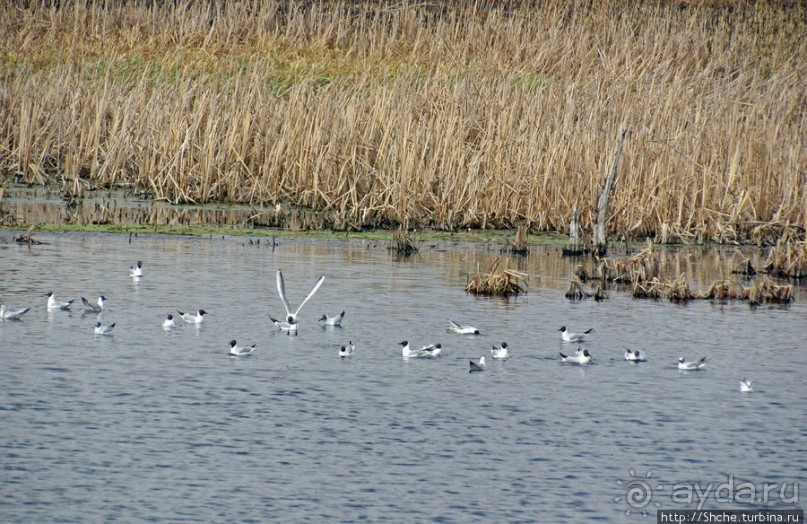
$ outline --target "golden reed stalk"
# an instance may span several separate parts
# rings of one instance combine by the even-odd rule
[[[131,187],[171,202],[286,203],[334,213],[334,223],[373,225],[411,224],[436,228],[526,226],[532,231],[566,231],[574,206],[582,210],[581,225],[590,231],[597,188],[609,163],[621,124],[628,130],[611,205],[610,230],[668,241],[747,240],[766,226],[807,228],[807,93],[807,8],[803,2],[575,1],[549,0],[527,8],[516,3],[296,2],[261,0],[194,2],[102,2],[31,0],[0,4],[0,171],[31,183],[55,181],[73,195],[95,187]]]

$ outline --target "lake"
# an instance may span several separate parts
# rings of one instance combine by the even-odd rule
[[[793,305],[751,308],[746,302],[691,301],[687,305],[636,299],[614,287],[605,301],[570,301],[563,296],[576,261],[560,257],[560,248],[533,246],[530,256],[512,260],[511,266],[530,274],[528,294],[506,300],[470,296],[463,291],[469,274],[491,265],[500,245],[424,242],[419,253],[403,260],[391,254],[382,241],[279,238],[277,246],[244,238],[72,233],[36,233],[44,245],[16,245],[13,231],[0,231],[0,298],[6,305],[32,308],[21,320],[0,322],[0,461],[1,522],[308,522],[312,521],[479,522],[652,522],[657,509],[803,508],[797,489],[807,473],[807,393],[801,380],[807,372],[807,290],[799,287]],[[734,249],[672,248],[663,250],[665,266],[672,274],[684,273],[697,289],[729,274],[738,259]],[[285,314],[274,283],[277,270],[282,268],[291,307],[296,309],[321,274],[325,283],[301,311],[297,337],[277,330],[268,319]],[[574,331],[595,330],[586,345],[594,359],[587,367],[560,364],[558,352],[574,352],[576,345],[559,341],[562,324]],[[168,333],[160,325],[167,314],[201,309],[209,312],[202,326],[183,324]],[[444,349],[439,359],[402,359],[400,341],[418,346],[440,341]],[[84,314],[79,296],[95,299],[101,293],[108,299],[102,315]],[[61,299],[76,299],[70,311],[47,311],[45,294],[50,289]],[[708,356],[704,371],[678,372],[676,359]],[[229,358],[229,339],[258,346],[250,357]],[[462,336],[447,331],[448,319],[480,328],[481,336]],[[511,349],[508,361],[490,361],[490,346],[506,340]],[[342,328],[324,328],[316,319],[345,310]],[[643,350],[649,362],[633,365],[622,358],[626,348]],[[469,374],[469,358],[488,355],[487,371]],[[94,322],[116,323],[112,336],[93,335]],[[337,349],[351,340],[357,345],[353,359],[339,359]],[[128,267],[142,259],[145,276],[137,281],[128,276]],[[740,378],[753,380],[754,393],[739,393]],[[757,268],[765,258],[759,250],[746,249]]]

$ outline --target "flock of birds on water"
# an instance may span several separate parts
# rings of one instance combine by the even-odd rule
[[[299,324],[298,316],[301,309],[319,289],[324,281],[324,275],[319,278],[312,289],[293,313],[286,294],[282,272],[278,269],[276,278],[278,293],[286,312],[286,317],[282,320],[270,317],[271,322],[279,329],[290,334],[296,334]],[[408,340],[400,342],[403,358],[436,358],[441,354],[443,346],[439,343],[426,345],[419,348],[412,348]],[[593,357],[588,350],[579,345],[574,354],[559,353],[561,363],[584,366],[591,363]],[[593,328],[580,333],[570,332],[565,325],[559,329],[562,342],[581,344],[594,332]],[[0,321],[19,321],[31,308],[25,307],[16,309],[0,304]],[[680,371],[697,371],[705,368],[707,358],[704,356],[692,361],[679,357],[677,366]],[[229,345],[229,356],[234,357],[250,356],[255,350],[257,345],[239,346],[236,340],[230,340]],[[75,300],[59,301],[52,291],[48,291],[47,307],[49,311],[62,310],[69,310]],[[177,311],[181,320],[189,324],[201,325],[207,312],[202,308],[195,313]],[[104,310],[106,298],[101,294],[94,303],[81,296],[82,303],[87,312],[99,314]],[[470,325],[462,325],[449,319],[449,330],[462,335],[480,335],[480,330]],[[503,360],[509,358],[508,343],[503,342],[498,346],[493,345],[490,351],[492,359]],[[625,360],[632,363],[639,363],[647,361],[645,354],[638,350],[626,349],[624,356]],[[326,326],[340,327],[346,311],[334,316],[322,315],[319,320]],[[485,355],[469,361],[469,373],[482,372],[487,368]],[[112,336],[115,323],[105,325],[98,321],[94,324],[94,335]],[[139,280],[144,276],[142,261],[138,261],[128,269],[130,278]],[[355,345],[350,340],[346,345],[340,346],[338,355],[342,358],[349,358],[354,355]],[[177,327],[173,314],[168,314],[162,323],[163,330],[171,330]],[[753,386],[751,381],[744,378],[740,381],[739,391],[745,393],[753,392]]]

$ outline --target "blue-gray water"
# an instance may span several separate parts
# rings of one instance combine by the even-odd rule
[[[529,294],[507,301],[471,297],[463,291],[468,273],[491,263],[495,246],[424,245],[417,256],[400,262],[374,242],[283,239],[276,249],[237,238],[141,236],[37,233],[46,246],[18,246],[7,230],[0,240],[0,299],[8,305],[32,307],[22,322],[0,322],[0,522],[97,522],[130,521],[191,522],[277,521],[520,522],[653,521],[656,508],[687,509],[681,490],[726,484],[754,486],[760,499],[764,485],[786,486],[752,507],[804,508],[794,491],[807,472],[807,357],[805,292],[788,308],[693,302],[685,306],[630,298],[626,292],[611,290],[609,300],[570,302],[563,295],[574,262],[559,258],[557,248],[537,248],[517,266],[531,275]],[[322,273],[326,283],[301,311],[302,325],[296,338],[277,332],[267,318],[284,313],[275,288],[275,271],[282,268],[291,304],[295,308]],[[669,266],[699,280],[719,277],[731,264],[732,252],[669,253]],[[563,323],[575,330],[596,328],[588,345],[595,362],[586,368],[559,364],[557,352],[575,349],[560,343],[558,329]],[[94,314],[83,316],[79,296],[96,297],[100,293],[109,299],[100,320],[117,324],[112,338],[93,335]],[[402,360],[398,343],[406,338],[416,345],[440,341],[446,349],[438,360]],[[160,326],[165,314],[202,308],[210,314],[200,329],[186,324],[167,334]],[[468,363],[505,339],[512,349],[509,361],[490,361],[485,373],[468,374]],[[709,356],[706,370],[682,374],[676,368],[677,357]],[[71,312],[47,312],[45,292],[52,289],[60,299],[76,299]],[[482,336],[466,337],[446,332],[448,318],[480,327]],[[251,358],[229,359],[227,341],[259,345]],[[317,317],[347,311],[342,329],[322,329]],[[636,366],[622,360],[625,346],[646,351],[650,361]],[[706,507],[745,509],[748,498],[728,502],[706,497]],[[348,339],[357,343],[355,357],[341,361],[336,352]],[[127,272],[136,259],[144,261],[145,277],[135,284]],[[652,492],[629,505],[626,498],[641,480]],[[754,381],[756,392],[740,394],[737,381],[745,375]]]

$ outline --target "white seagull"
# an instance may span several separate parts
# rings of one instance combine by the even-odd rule
[[[572,356],[568,356],[561,352],[560,355],[562,363],[585,365],[589,364],[591,361],[591,356],[587,349],[578,348],[576,355]]]
[[[348,357],[352,357],[355,349],[355,345],[350,340],[346,346],[341,346],[339,352],[339,357],[345,358]]]
[[[288,331],[290,334],[292,333],[296,334],[298,326],[297,322],[290,323],[276,319],[270,316],[270,321],[278,328],[284,331]]]
[[[285,321],[285,323],[281,323],[280,328],[290,331],[296,331],[298,321],[297,316],[303,306],[316,292],[322,284],[324,280],[324,275],[319,278],[312,289],[296,310],[292,313],[286,294],[284,282],[281,270],[277,270],[277,287],[279,296],[283,304],[287,314]],[[279,322],[273,319],[271,319],[277,326]]]
[[[162,325],[163,329],[168,330],[174,329],[176,328],[176,324],[173,315],[169,314],[167,316],[162,323]]]
[[[476,361],[470,359],[470,366],[469,373],[485,371],[486,367],[485,358],[486,357],[482,356]]]
[[[476,327],[468,325],[461,325],[449,319],[449,330],[459,334],[479,335],[480,331]]]
[[[745,393],[749,393],[754,391],[753,388],[752,383],[751,381],[746,379],[747,378],[743,378],[740,382],[739,391]]]
[[[408,341],[404,340],[398,344],[402,346],[402,355],[404,358],[435,357],[441,353],[441,344],[432,344],[424,346],[418,349],[412,349]]]
[[[585,342],[586,338],[595,330],[592,328],[582,333],[572,333],[568,331],[566,326],[562,326],[559,330],[561,333],[562,340],[565,342],[579,342],[577,343]]]
[[[57,300],[52,290],[47,293],[48,298],[48,302],[47,306],[49,310],[57,310],[59,309],[64,310],[68,310],[74,300],[72,298],[71,300],[62,302]]]
[[[402,347],[402,355],[404,358],[421,356],[417,354],[417,350],[411,350],[408,340],[403,341],[398,344]]]
[[[343,311],[338,315],[331,317],[324,313],[321,318],[317,321],[324,322],[324,326],[332,326],[337,327],[341,326],[341,323],[345,315],[345,311]]]
[[[229,355],[234,357],[241,356],[245,356],[249,355],[256,349],[256,345],[254,344],[247,346],[238,346],[236,340],[232,339],[229,343],[230,348],[229,351]]]
[[[101,322],[95,322],[94,334],[99,335],[112,335],[112,331],[116,324],[114,323],[107,325],[102,325]]]
[[[507,342],[502,342],[499,347],[493,346],[491,350],[492,358],[502,360],[508,358],[508,346]]]
[[[647,357],[638,350],[632,351],[626,348],[626,351],[624,355],[625,360],[632,362],[645,362]]]
[[[204,317],[207,313],[205,310],[201,309],[196,313],[198,314],[184,313],[178,310],[179,315],[185,322],[198,325],[202,324],[204,321]]]
[[[695,370],[699,370],[704,368],[706,364],[706,358],[705,356],[695,361],[687,361],[682,357],[678,359],[678,369],[684,371]]]
[[[129,271],[129,273],[130,277],[135,278],[139,278],[143,277],[142,262],[138,260],[134,266],[130,266]]]
[[[20,320],[23,315],[28,312],[30,308],[10,309],[6,308],[5,304],[0,304],[0,320]]]
[[[98,298],[95,304],[92,303],[82,296],[81,300],[85,307],[87,311],[95,313],[100,313],[104,310],[105,297],[102,295],[98,297]]]

